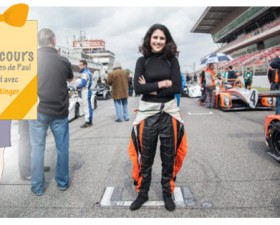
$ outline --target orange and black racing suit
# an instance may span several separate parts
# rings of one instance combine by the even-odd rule
[[[173,193],[174,189],[176,176],[181,167],[187,151],[187,140],[182,119],[173,94],[180,92],[181,84],[180,70],[177,58],[173,57],[169,59],[171,67],[165,57],[161,54],[153,54],[149,59],[149,63],[145,65],[146,57],[140,57],[137,61],[134,80],[135,92],[143,95],[139,105],[137,116],[134,122],[128,150],[132,161],[133,169],[132,175],[137,192],[148,192],[150,188],[152,167],[156,151],[158,139],[160,140],[160,153],[162,164],[162,177],[161,181],[163,192]],[[172,80],[172,86],[168,88],[162,89],[158,89],[158,81],[167,79]],[[144,75],[147,84],[139,84],[138,80],[141,75]],[[149,94],[156,91],[157,95]]]

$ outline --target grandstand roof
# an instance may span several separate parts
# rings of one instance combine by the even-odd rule
[[[225,18],[232,14],[232,12],[239,8],[246,8],[244,7],[207,7],[197,22],[192,29],[191,32],[196,33],[204,33],[211,34],[213,29],[219,25]],[[237,14],[236,17],[239,15],[241,14]],[[246,9],[248,8],[247,6]]]
[[[279,17],[280,13],[280,7],[207,7],[197,22],[192,29],[191,32],[196,33],[204,33],[211,34],[214,42],[217,43],[228,43],[234,40],[239,36],[257,29],[263,25],[270,22]]]

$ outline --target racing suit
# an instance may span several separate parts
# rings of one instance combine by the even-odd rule
[[[83,68],[80,72],[82,75],[81,79],[82,79],[81,83],[77,86],[77,88],[82,90],[81,92],[82,96],[83,108],[85,115],[85,122],[92,123],[93,110],[91,102],[92,93],[91,88],[92,84],[92,80],[93,80],[91,71],[86,67],[87,68]]]
[[[180,110],[175,101],[174,94],[179,92],[181,88],[181,83],[180,68],[176,57],[170,59],[171,67],[167,62],[162,53],[158,53],[151,56],[148,64],[145,66],[146,58],[140,56],[136,64],[134,84],[136,94],[142,94],[142,99],[140,100],[136,118],[134,122],[128,149],[133,168],[132,175],[137,192],[146,193],[149,191],[151,180],[152,167],[156,153],[158,138],[160,141],[160,153],[162,164],[162,174],[161,183],[163,192],[170,193],[174,192],[176,176],[182,165],[187,152],[187,139],[180,113]],[[167,79],[172,80],[172,86],[167,88],[160,89],[158,86],[158,81]],[[138,80],[141,75],[145,76],[146,84],[139,84]],[[152,92],[157,92],[156,95],[149,94]]]

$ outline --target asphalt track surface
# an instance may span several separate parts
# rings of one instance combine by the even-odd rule
[[[151,189],[149,194],[149,198],[151,203],[134,212],[130,211],[127,205],[137,197],[131,177],[131,163],[127,153],[127,148],[133,121],[139,98],[131,97],[128,102],[129,106],[130,122],[114,123],[115,112],[112,100],[98,101],[98,107],[94,114],[94,127],[83,129],[79,128],[85,119],[79,118],[70,123],[70,188],[62,193],[56,186],[54,176],[56,155],[54,142],[52,134],[48,132],[45,165],[51,165],[51,172],[45,173],[46,183],[46,193],[40,197],[35,196],[30,190],[30,182],[20,180],[17,165],[17,122],[13,121],[12,134],[12,147],[5,149],[5,168],[0,187],[0,217],[75,217],[104,218],[151,217],[155,218],[172,217],[187,218],[210,217],[223,217],[236,218],[245,217],[256,218],[260,217],[269,218],[280,217],[280,164],[266,153],[267,148],[264,142],[264,119],[266,115],[276,113],[272,111],[250,111],[224,112],[214,109],[209,110],[197,104],[197,99],[181,98],[181,112],[183,117],[188,138],[188,153],[176,182],[181,200],[174,212],[168,212],[162,205],[162,198],[160,181],[161,177],[161,164],[158,150],[153,168]],[[109,187],[112,192],[107,197],[103,195]]]

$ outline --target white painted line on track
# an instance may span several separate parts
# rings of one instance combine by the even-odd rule
[[[175,188],[174,191],[174,201],[177,206],[185,206],[184,198],[183,197],[181,188],[177,187],[179,188]]]
[[[211,112],[204,113],[200,112],[202,113],[198,112],[196,113],[188,112],[188,115],[213,115],[214,113],[210,111]]]
[[[100,205],[104,207],[109,206],[120,206],[129,207],[133,201],[111,201],[111,197],[112,197],[114,191],[114,187],[107,187],[103,195]],[[176,205],[179,206],[185,206],[185,204],[181,189],[180,187],[175,187],[174,192],[174,200]],[[164,202],[162,201],[148,201],[142,205],[145,207],[153,207],[164,206]]]
[[[114,189],[114,187],[106,187],[106,189],[103,195],[101,202],[100,201],[101,206],[110,206],[111,204],[111,197],[113,193]]]

